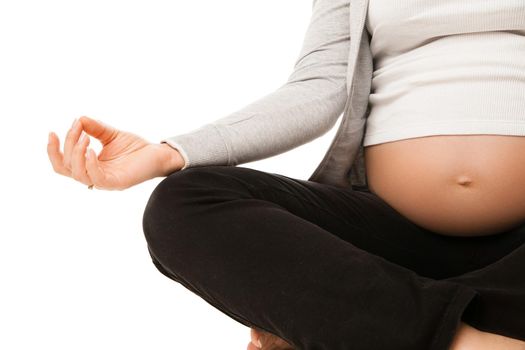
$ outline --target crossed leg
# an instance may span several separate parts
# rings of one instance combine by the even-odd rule
[[[270,338],[267,342],[277,350],[294,343],[297,347],[331,349],[354,346],[359,349],[378,348],[443,350],[456,333],[455,343],[468,338],[455,330],[465,306],[472,304],[470,316],[482,315],[480,323],[472,316],[468,323],[480,330],[503,330],[499,334],[523,336],[520,320],[525,311],[512,305],[522,304],[525,287],[513,274],[505,276],[505,266],[495,269],[503,290],[503,308],[491,309],[485,297],[492,295],[488,289],[475,304],[471,303],[476,291],[493,285],[489,278],[479,278],[466,281],[446,279],[490,264],[516,248],[515,235],[500,236],[495,240],[458,239],[446,238],[418,228],[371,193],[353,191],[239,167],[210,166],[190,169],[170,175],[152,193],[144,215],[144,230],[153,261],[162,273],[193,291],[214,306],[249,327],[258,327],[288,340],[288,344]],[[491,321],[490,313],[504,310],[513,316],[501,326]],[[500,295],[493,295],[493,300],[502,299]],[[514,275],[520,268],[513,267]]]

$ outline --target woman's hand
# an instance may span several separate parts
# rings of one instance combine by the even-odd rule
[[[152,178],[166,176],[173,172],[181,169],[184,165],[184,160],[178,151],[166,144],[154,144],[132,133],[123,131],[101,122],[88,117],[80,117],[66,135],[63,154],[59,151],[60,142],[56,133],[50,132],[47,149],[48,155],[55,172],[72,178],[87,186],[92,185],[98,189],[113,190],[123,190]],[[90,140],[89,135],[98,139],[104,147],[98,157],[92,149],[87,150]]]

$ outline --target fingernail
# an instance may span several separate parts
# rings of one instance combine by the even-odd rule
[[[71,128],[75,127],[77,122],[77,119],[75,118],[71,126]]]
[[[82,131],[81,135],[79,139],[79,143],[83,142],[85,138],[85,133]]]
[[[256,344],[256,345],[258,348],[262,348],[262,345],[260,339],[257,339]]]

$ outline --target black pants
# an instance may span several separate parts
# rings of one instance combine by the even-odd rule
[[[207,166],[190,168],[171,174],[160,182],[149,199],[143,216],[143,228],[153,262],[160,272],[178,282],[216,308],[244,325],[261,329],[283,338],[297,349],[406,350],[448,350],[461,320],[481,330],[525,340],[525,224],[501,234],[471,237],[446,236],[431,232],[411,222],[366,188],[347,189],[238,166]]]

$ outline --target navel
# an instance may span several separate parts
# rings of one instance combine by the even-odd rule
[[[463,175],[459,177],[458,176],[457,183],[462,186],[467,187],[471,186],[472,182],[472,179],[470,177]]]

